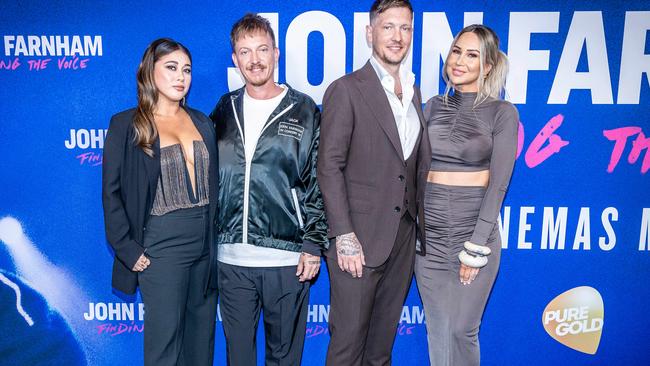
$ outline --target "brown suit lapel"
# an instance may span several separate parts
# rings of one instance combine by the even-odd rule
[[[387,136],[401,159],[404,160],[404,157],[394,116],[387,97],[379,79],[369,60],[358,72],[357,77],[360,94],[370,108],[376,120]]]

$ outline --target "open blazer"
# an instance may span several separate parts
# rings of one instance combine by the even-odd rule
[[[153,146],[154,156],[150,158],[134,141],[135,130],[132,124],[136,109],[130,109],[114,115],[111,119],[104,146],[102,177],[102,197],[106,235],[115,255],[112,274],[112,286],[119,291],[129,294],[134,294],[137,287],[137,273],[131,270],[140,256],[144,253],[143,240],[154,199],[160,173],[160,141],[156,139]],[[210,246],[210,265],[206,286],[216,288],[216,247],[214,243],[214,231],[218,197],[218,157],[214,128],[209,118],[199,111],[184,107],[201,135],[209,153],[210,164],[209,169],[209,215],[211,224],[207,239]]]

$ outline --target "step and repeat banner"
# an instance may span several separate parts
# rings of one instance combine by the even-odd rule
[[[231,25],[246,12],[263,12],[276,30],[280,56],[276,79],[310,95],[319,105],[329,82],[362,66],[371,54],[363,36],[371,1],[144,1],[129,3],[75,1],[13,1],[0,4],[0,331],[0,365],[134,365],[142,363],[143,307],[139,298],[118,297],[110,288],[111,254],[105,239],[100,194],[102,151],[110,115],[136,105],[135,73],[144,49],[154,38],[171,37],[185,44],[193,54],[193,79],[188,104],[208,114],[222,94],[243,84],[232,64],[229,34]],[[519,149],[514,176],[498,223],[504,243],[500,273],[485,313],[480,334],[483,365],[650,365],[650,291],[647,286],[650,273],[650,4],[646,1],[503,1],[415,1],[413,48],[406,64],[416,75],[425,100],[445,90],[440,77],[441,64],[454,35],[465,25],[482,22],[495,29],[512,64],[506,91],[520,112]],[[393,353],[395,365],[424,365],[428,363],[424,312],[414,283],[404,306]],[[311,293],[303,365],[323,365],[328,340],[329,286],[325,267]],[[225,348],[220,319],[217,330],[215,365],[225,365]],[[263,335],[260,331],[258,349],[263,352]]]

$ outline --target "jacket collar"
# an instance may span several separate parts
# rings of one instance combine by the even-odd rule
[[[404,155],[402,149],[396,124],[393,113],[383,87],[375,70],[369,61],[356,73],[356,77],[359,83],[360,95],[366,102],[380,126],[387,136],[400,158],[404,161]]]
[[[295,90],[289,84],[284,84],[287,88],[287,92],[284,98],[280,102],[273,112],[270,115],[265,125],[272,121],[276,116],[284,111],[292,105],[298,103],[299,96]],[[231,93],[231,101],[234,102],[236,112],[240,125],[239,127],[243,136],[245,130],[244,127],[245,122],[243,116],[243,103],[245,91],[245,85],[241,88]]]
[[[157,188],[158,178],[160,174],[160,140],[158,136],[154,141],[152,148],[153,150],[153,157],[146,154],[139,148],[140,152],[144,157],[144,165],[148,181],[149,190],[149,194],[152,202]]]

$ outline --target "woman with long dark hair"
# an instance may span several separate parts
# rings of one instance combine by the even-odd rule
[[[132,295],[138,286],[145,307],[144,326],[144,365],[212,365],[216,310],[215,251],[213,244],[213,230],[217,204],[218,176],[218,159],[213,124],[204,114],[186,106],[185,98],[191,84],[192,66],[190,51],[181,44],[171,39],[164,38],[153,41],[146,49],[137,72],[138,106],[112,116],[104,147],[102,187],[106,235],[115,255],[113,270],[113,288]]]
[[[434,97],[426,103],[425,112],[432,151],[432,157],[424,203],[426,236],[425,255],[417,257],[415,270],[419,290],[425,309],[430,359],[431,365],[478,365],[480,361],[478,334],[482,316],[499,267],[501,242],[496,222],[512,173],[517,148],[518,112],[514,106],[502,98],[508,64],[505,54],[499,50],[499,39],[492,29],[482,25],[472,25],[463,29],[454,39],[444,65],[443,78],[448,83],[444,95]]]

